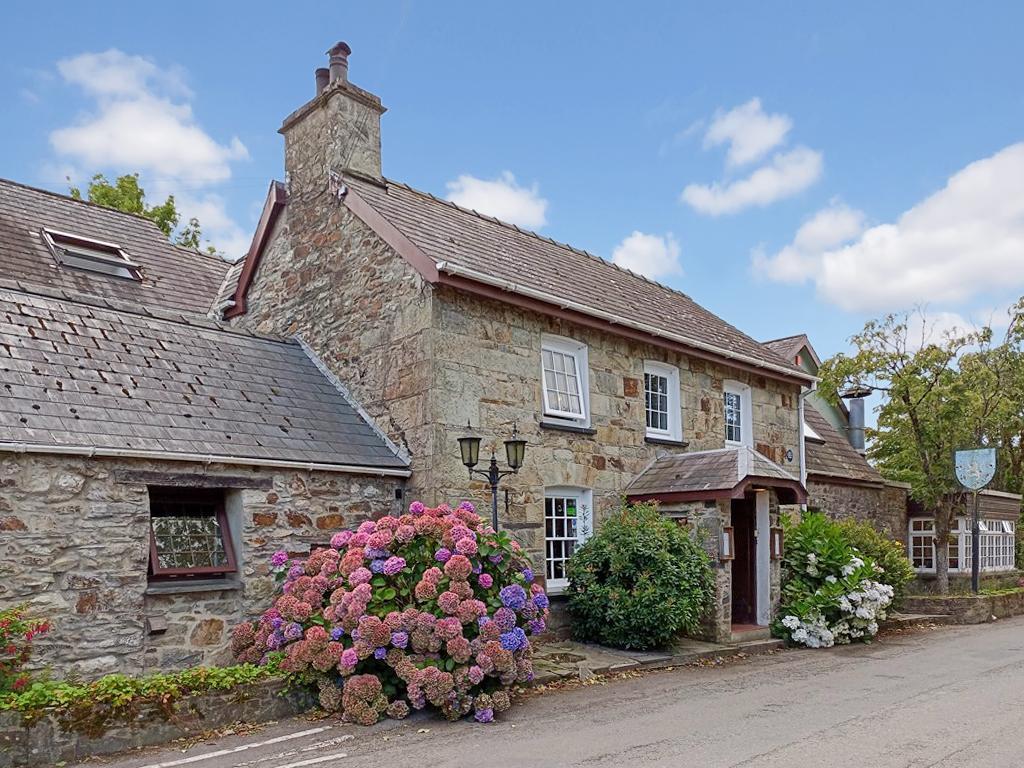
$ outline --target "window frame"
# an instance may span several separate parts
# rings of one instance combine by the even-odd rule
[[[549,541],[574,542],[573,551],[585,542],[593,533],[592,492],[589,488],[568,486],[550,486],[545,488],[543,501],[544,535],[544,560],[543,564],[546,590],[549,594],[561,594],[569,585],[568,577],[555,578],[549,575],[552,571],[548,567],[556,558],[549,557]],[[575,538],[553,536],[549,538],[547,534],[548,512],[548,501],[574,499],[576,511],[576,534]],[[571,556],[565,558],[563,548],[563,557],[558,559],[565,563]]]
[[[542,415],[544,420],[558,424],[581,427],[590,427],[589,369],[588,349],[586,344],[569,338],[547,335],[542,336],[540,360],[540,380],[542,399]],[[551,405],[547,383],[547,374],[544,362],[544,352],[571,357],[575,363],[577,385],[582,413],[576,414],[570,411],[564,411]]]
[[[679,368],[669,364],[651,360],[645,360],[643,366],[644,384],[643,388],[644,396],[644,405],[645,435],[652,438],[678,441],[682,440],[681,425],[681,398]],[[666,378],[667,415],[667,429],[651,427],[647,418],[650,412],[648,396],[648,376]]]
[[[124,248],[115,244],[50,228],[42,228],[41,234],[51,253],[58,265],[79,271],[126,280],[141,281],[141,266],[130,259]],[[109,269],[93,268],[83,265],[84,260]],[[124,270],[128,274],[120,274],[113,270]]]
[[[981,573],[1009,571],[1015,569],[1015,521],[984,517],[980,522],[980,541]],[[908,520],[908,558],[917,573],[932,573],[936,571],[934,520],[929,517],[913,517]],[[950,549],[948,560],[950,573],[970,573],[972,568],[972,535],[970,517],[958,516],[953,522],[950,529],[951,540],[948,545]],[[917,544],[919,550],[923,546],[928,548],[928,556],[920,558],[923,563],[930,558],[931,566],[919,565],[915,553],[915,538],[927,538],[927,544]],[[915,524],[928,525],[928,530],[921,529],[915,530]]]
[[[171,487],[149,487],[149,554],[148,577],[150,581],[182,580],[212,578],[225,578],[238,572],[238,567],[232,534],[225,503],[224,492],[220,489],[194,489]],[[224,566],[214,566],[183,568],[166,568],[159,566],[159,555],[153,523],[154,517],[173,516],[169,515],[154,514],[154,506],[164,503],[171,504],[201,504],[214,507],[211,516],[217,521],[218,531],[227,561]]]
[[[723,435],[726,446],[753,446],[752,401],[752,391],[750,386],[739,381],[727,380],[723,382],[722,398],[723,410]],[[728,412],[725,401],[727,395],[739,396],[740,400],[739,414],[740,418],[740,439],[736,440],[728,438],[730,425],[727,420]]]

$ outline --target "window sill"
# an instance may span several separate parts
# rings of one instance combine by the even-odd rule
[[[689,446],[689,441],[673,439],[672,438],[660,437],[649,435],[645,435],[645,442],[649,444],[668,446],[685,448]]]
[[[597,435],[597,430],[591,427],[586,427],[541,420],[538,425],[543,429],[571,432],[576,434]]]
[[[222,591],[237,591],[243,588],[242,581],[233,579],[220,580],[210,579],[187,581],[172,581],[150,582],[145,591],[144,595],[170,595]]]

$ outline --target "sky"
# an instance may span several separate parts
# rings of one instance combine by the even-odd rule
[[[1006,325],[1005,308],[1024,292],[1024,48],[1024,4],[1010,2],[698,3],[260,2],[214,3],[17,3],[7,7],[1,33],[0,96],[5,107],[0,176],[61,192],[97,173],[139,172],[151,200],[173,192],[184,214],[198,216],[211,242],[232,258],[246,252],[270,179],[283,177],[282,119],[313,96],[315,67],[326,65],[325,51],[339,39],[351,44],[350,81],[379,95],[388,110],[382,119],[384,175],[580,247],[680,290],[761,341],[806,331],[822,358],[848,349],[848,338],[873,317],[925,307],[930,334],[952,326]]]

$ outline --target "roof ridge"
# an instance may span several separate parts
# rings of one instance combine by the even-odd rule
[[[46,286],[0,278],[0,289],[51,300],[65,301],[75,304],[154,319],[180,326],[223,332],[269,342],[293,346],[297,345],[297,341],[285,337],[257,334],[244,328],[230,325],[204,314],[194,314],[183,311],[160,308],[153,309],[141,304],[60,289],[51,289]]]
[[[404,183],[385,177],[386,184],[392,184],[406,189],[413,193],[421,195],[460,211],[497,224],[504,227],[566,249],[599,262],[658,287],[679,295],[692,302],[697,303],[692,297],[684,292],[617,264],[598,255],[530,229],[520,227],[517,225],[439,197],[430,192],[418,189]]]
[[[775,338],[762,341],[761,344],[769,344],[778,342],[785,341],[793,340],[798,338],[807,337],[807,333],[797,333],[792,335]]]
[[[0,184],[5,184],[22,189],[42,194],[69,202],[81,204],[117,215],[130,217],[142,221],[155,228],[161,236],[165,236],[163,232],[153,220],[141,214],[125,211],[84,199],[27,184],[0,176]],[[168,239],[168,244],[180,250],[207,258],[213,258],[226,263],[231,263],[216,254],[212,254],[178,244]]]

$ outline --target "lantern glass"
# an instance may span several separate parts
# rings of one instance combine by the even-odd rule
[[[481,441],[481,437],[471,436],[457,438],[460,447],[462,462],[466,467],[472,469],[479,462],[479,452]]]
[[[513,438],[505,441],[507,463],[513,471],[518,471],[523,465],[525,453],[526,440],[514,436]]]

